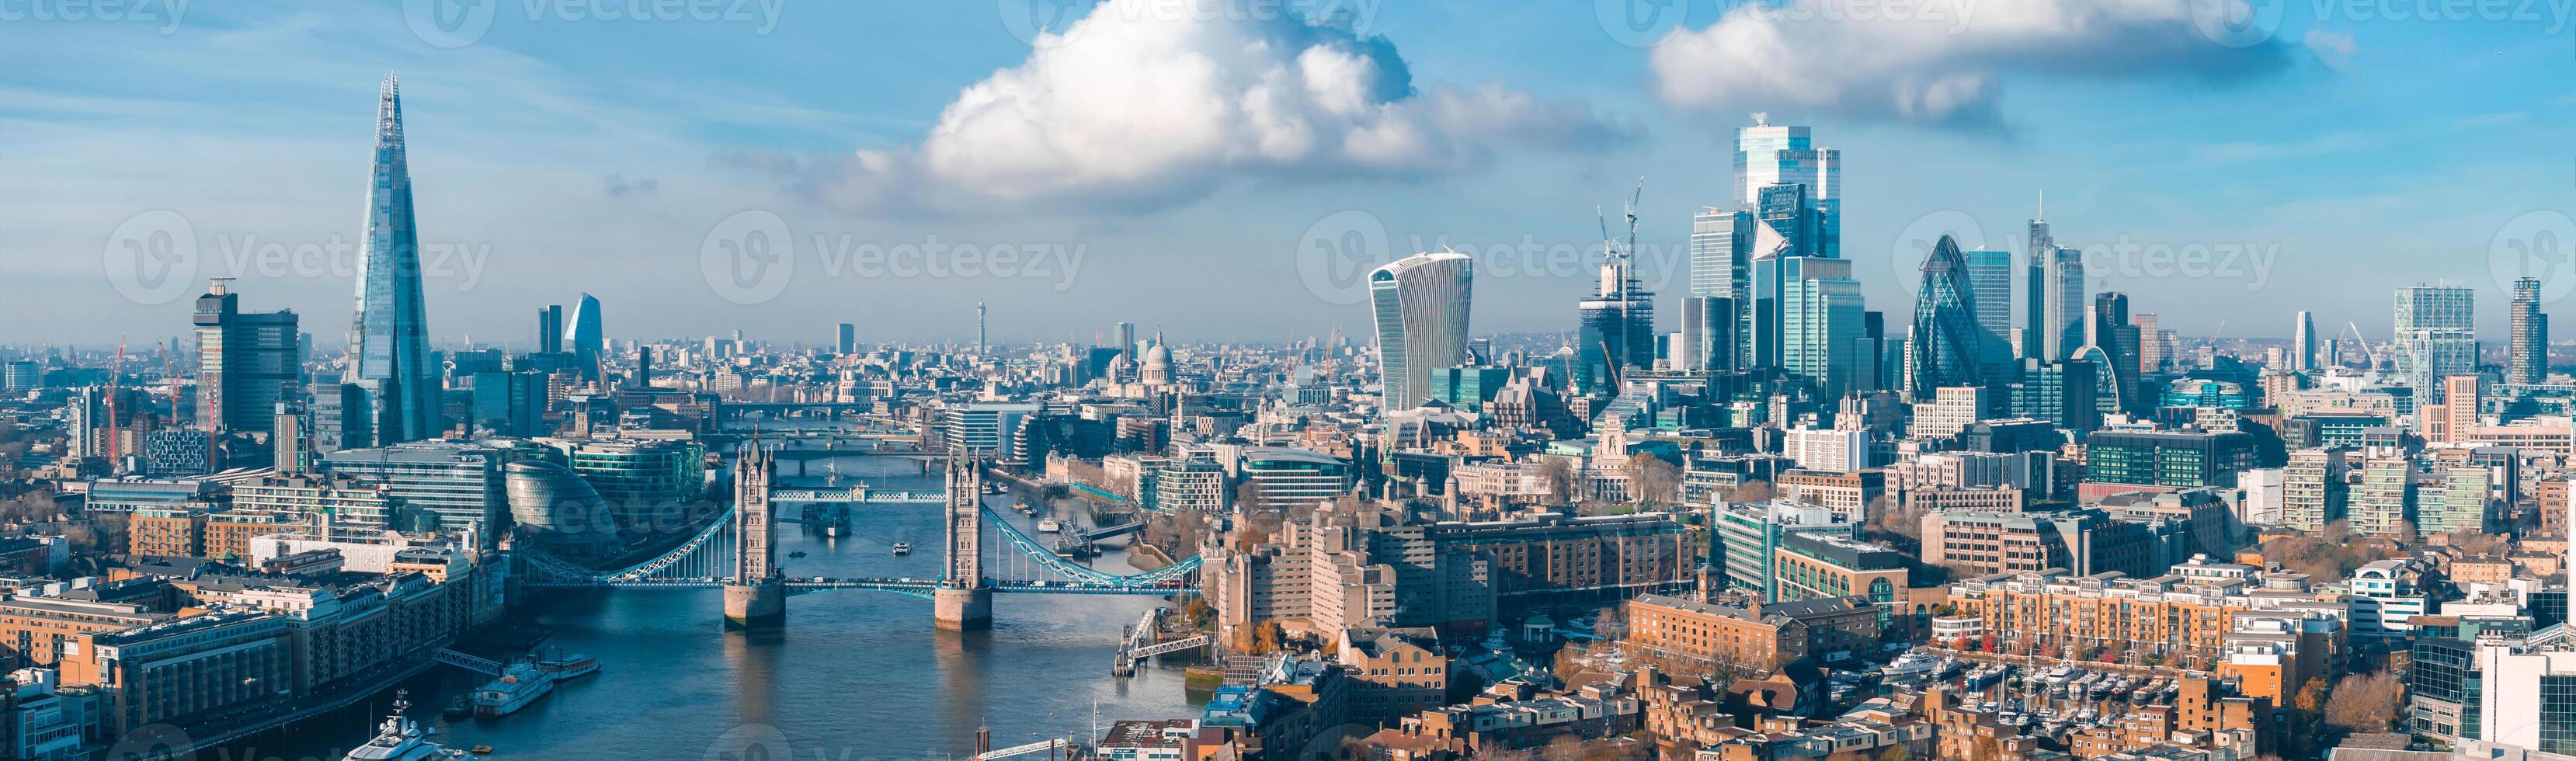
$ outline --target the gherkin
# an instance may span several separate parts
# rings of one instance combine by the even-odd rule
[[[1976,299],[1965,257],[1951,236],[1940,237],[1923,267],[1910,341],[1912,358],[1908,378],[1908,391],[1917,399],[1928,399],[1936,388],[1979,384],[1980,325],[1972,307]]]

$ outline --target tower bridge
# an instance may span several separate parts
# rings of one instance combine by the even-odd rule
[[[957,630],[990,628],[993,594],[1138,595],[1164,596],[1196,594],[1197,556],[1148,572],[1115,575],[1062,557],[982,504],[982,467],[963,458],[948,457],[945,488],[777,488],[770,485],[777,452],[747,444],[736,460],[734,505],[694,535],[666,553],[620,568],[596,569],[535,550],[521,552],[528,564],[525,588],[563,590],[724,590],[724,616],[728,628],[783,627],[787,597],[842,590],[878,591],[932,600],[934,618],[941,628]],[[872,578],[788,577],[778,562],[776,547],[777,503],[832,502],[855,504],[943,504],[944,522],[943,570],[939,578]],[[986,535],[1001,539],[993,555],[1016,564],[1018,573],[1000,574],[987,564]],[[1142,526],[1117,526],[1091,532],[1093,538],[1140,530]]]

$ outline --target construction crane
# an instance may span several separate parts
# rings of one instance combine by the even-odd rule
[[[1633,281],[1632,258],[1636,245],[1639,217],[1637,207],[1641,199],[1645,178],[1641,176],[1631,197],[1622,207],[1628,235],[1624,243],[1607,229],[1606,218],[1596,205],[1596,220],[1605,243],[1605,256],[1613,278],[1604,291],[1615,290],[1620,312],[1620,320],[1615,334],[1622,351],[1613,355],[1608,339],[1602,342],[1605,364],[1609,369],[1613,389],[1619,389],[1620,367],[1628,353],[1636,352],[1636,347],[1629,345],[1631,337],[1627,333],[1631,317]],[[1603,297],[1613,296],[1614,292],[1604,292]]]

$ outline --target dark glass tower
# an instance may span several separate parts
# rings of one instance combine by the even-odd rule
[[[273,433],[276,405],[292,400],[297,389],[300,360],[296,313],[285,310],[269,313],[242,313],[239,308],[238,295],[228,292],[227,278],[217,278],[197,301],[194,319],[198,340],[198,427],[210,433],[246,432]]]
[[[379,445],[431,438],[440,430],[440,371],[428,348],[417,239],[396,79],[389,74],[382,83],[363,251],[359,264],[356,297],[344,381],[363,391],[364,414],[373,421],[371,442]]]
[[[573,310],[569,329],[566,335],[567,349],[576,355],[583,376],[593,380],[602,379],[600,364],[605,354],[605,343],[601,325],[602,313],[601,303],[590,294],[582,293]]]

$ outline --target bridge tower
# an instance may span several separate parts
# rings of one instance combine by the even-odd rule
[[[945,577],[934,593],[935,621],[940,629],[960,631],[990,629],[992,622],[992,585],[982,571],[982,525],[980,464],[958,452],[951,455],[948,461],[946,510]]]
[[[785,620],[785,596],[784,579],[775,554],[774,515],[770,500],[770,482],[773,465],[773,456],[755,442],[739,449],[735,473],[735,574],[724,586],[724,618],[728,629],[781,629]]]

